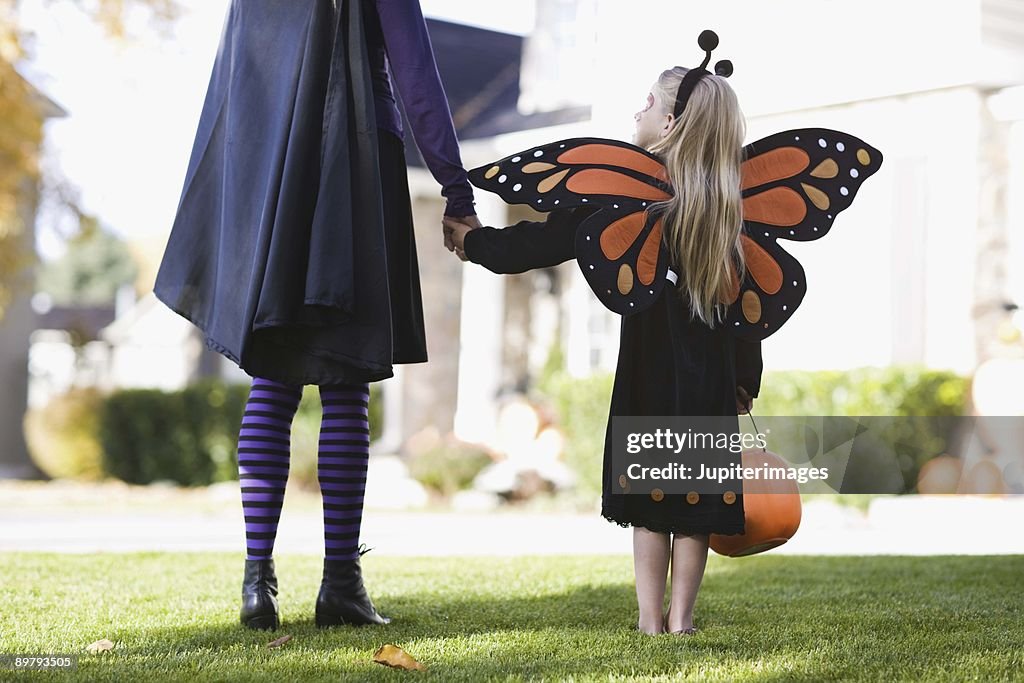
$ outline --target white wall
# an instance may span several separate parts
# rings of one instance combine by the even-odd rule
[[[1024,265],[1024,224],[1024,86],[1005,91],[1003,102],[994,104],[993,110],[997,117],[1012,122],[1008,155],[1010,162],[1010,168],[1008,182],[1008,253],[1009,273],[1008,296],[1022,308],[1018,318],[1018,326],[1024,327]],[[1002,108],[999,104],[1007,105]]]
[[[695,39],[702,29],[715,29],[722,41],[712,60],[730,59],[736,68],[731,81],[749,117],[970,83],[991,70],[981,63],[980,5],[977,0],[957,0],[938,4],[924,0],[863,0],[854,4],[837,0],[721,0],[712,3],[668,2],[661,0],[605,0],[599,5],[597,46],[599,87],[595,89],[597,121],[626,135],[632,130],[632,115],[661,71],[674,65],[695,66],[703,57]]]
[[[112,345],[109,373],[105,386],[123,388],[157,388],[167,390],[182,389],[192,376],[204,347],[200,333],[192,324],[157,301],[154,295],[148,294],[125,316],[104,330],[100,335]]]
[[[799,310],[784,328],[764,342],[765,365],[774,368],[840,368],[914,361],[969,373],[975,362],[972,315],[978,203],[979,95],[971,88],[953,89],[759,118],[750,121],[748,139],[754,140],[776,131],[812,125],[843,130],[857,135],[882,151],[886,158],[880,171],[864,183],[853,206],[837,218],[833,228],[821,241],[783,244],[800,261],[807,272],[808,292]]]
[[[497,418],[497,393],[501,386],[505,307],[505,279],[471,263],[466,263],[462,274],[461,317],[459,332],[458,384],[454,428],[455,435],[462,440],[490,444],[496,438]],[[504,213],[505,209],[500,199],[495,195],[480,194],[476,199],[479,215],[494,216]]]

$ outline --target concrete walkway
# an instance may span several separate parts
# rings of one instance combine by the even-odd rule
[[[16,551],[95,552],[160,551],[242,551],[244,546],[242,520],[236,484],[186,491],[170,488],[146,488],[104,484],[94,486],[0,482],[0,552]],[[1024,517],[1024,496],[997,498],[959,496],[908,496],[874,499],[868,513],[823,500],[806,502],[801,527],[794,539],[772,553],[830,555],[1024,554],[1024,535],[1019,524]],[[477,556],[627,554],[631,552],[631,532],[604,521],[598,513],[401,511],[370,509],[365,512],[362,539],[381,556]],[[322,523],[317,495],[289,490],[276,547],[278,553],[322,554]]]

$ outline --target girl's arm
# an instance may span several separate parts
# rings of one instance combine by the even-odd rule
[[[447,200],[445,215],[456,217],[475,215],[473,192],[461,159],[458,143],[448,104],[436,65],[433,52],[419,0],[375,0],[390,68],[406,111],[417,146],[430,172],[443,188],[442,193]]]
[[[455,233],[455,244],[465,252],[466,258],[496,273],[505,274],[521,273],[532,269],[550,267],[574,258],[575,233],[577,228],[594,210],[590,209],[554,210],[544,222],[523,221],[502,229],[486,227]]]

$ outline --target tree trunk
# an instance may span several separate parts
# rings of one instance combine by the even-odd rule
[[[10,305],[0,320],[0,400],[0,479],[39,479],[45,477],[30,459],[24,437],[23,422],[27,410],[29,337],[36,326],[36,315],[30,304],[30,298],[34,288],[34,267],[29,267],[22,275]],[[35,235],[34,223],[37,200],[36,192],[26,192],[26,199],[22,207],[23,233],[23,248],[34,254]]]

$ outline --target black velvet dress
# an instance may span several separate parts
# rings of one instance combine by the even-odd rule
[[[612,416],[736,416],[736,386],[743,386],[752,397],[758,395],[762,367],[760,345],[736,339],[723,325],[712,329],[697,319],[691,320],[688,307],[675,286],[666,286],[652,307],[622,319],[620,344],[605,444],[602,513],[605,518],[623,526],[640,526],[656,532],[687,534],[735,534],[744,532],[743,496],[738,489],[735,496],[716,494],[667,494],[655,499],[646,495],[626,495],[617,478],[612,475],[611,440]],[[466,257],[496,273],[517,273],[536,268],[549,267],[574,258],[575,229],[593,212],[592,208],[550,212],[546,222],[522,222],[504,229],[482,228],[465,236]]]

